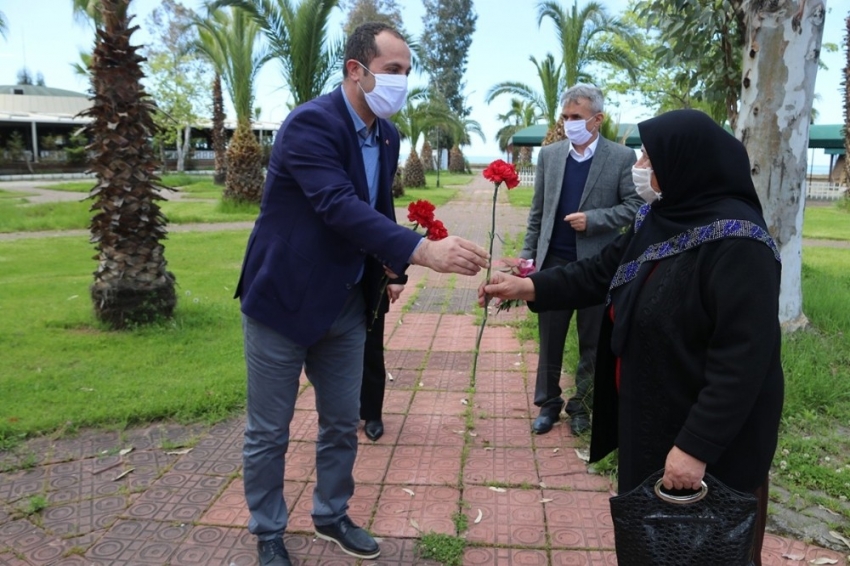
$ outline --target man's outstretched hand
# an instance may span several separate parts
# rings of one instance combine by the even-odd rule
[[[489,261],[489,255],[483,248],[472,242],[456,236],[449,236],[441,240],[435,241],[424,239],[411,258],[411,263],[415,265],[422,265],[440,273],[455,273],[463,275],[475,275],[483,268],[487,268]]]

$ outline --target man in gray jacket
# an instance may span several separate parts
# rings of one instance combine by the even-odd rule
[[[630,224],[643,201],[635,192],[631,169],[636,160],[634,150],[600,137],[599,130],[604,117],[602,91],[593,85],[577,84],[564,92],[561,99],[566,139],[541,148],[537,162],[534,194],[528,219],[526,235],[521,257],[534,258],[539,270],[550,268],[593,256],[616,237],[622,228]],[[564,346],[573,311],[554,311],[539,314],[540,348],[534,402],[541,410],[533,425],[534,433],[546,434],[558,420],[564,404],[560,382]],[[598,306],[577,311],[577,324],[580,358],[575,374],[576,394],[565,404],[574,436],[585,433],[590,429],[590,412],[596,348],[604,307]]]

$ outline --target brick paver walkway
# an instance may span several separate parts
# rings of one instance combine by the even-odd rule
[[[382,556],[362,563],[388,565],[436,564],[418,557],[415,544],[424,532],[456,534],[460,516],[465,516],[467,546],[464,565],[616,565],[608,501],[612,488],[604,477],[589,473],[578,452],[585,447],[561,423],[545,436],[531,435],[533,380],[537,360],[534,345],[520,343],[506,322],[521,314],[512,312],[491,317],[482,342],[477,379],[473,385],[470,373],[477,325],[473,305],[480,279],[437,274],[413,267],[406,294],[387,317],[387,365],[393,379],[387,384],[384,437],[372,444],[360,433],[360,451],[354,472],[357,486],[350,510],[351,517],[381,538]],[[256,564],[255,541],[246,528],[248,516],[243,499],[240,454],[244,419],[236,418],[211,427],[156,426],[120,432],[90,432],[71,439],[30,441],[22,457],[0,453],[0,493],[0,566],[186,565],[243,566]],[[285,540],[297,566],[358,564],[327,541],[313,539],[310,511],[314,483],[316,422],[313,393],[305,379],[293,421],[284,492],[292,515]],[[487,238],[492,186],[479,177],[455,200],[436,211],[451,232],[483,243]],[[823,557],[845,564],[841,554],[768,534],[764,556],[766,565],[802,565]],[[512,236],[524,228],[526,214],[507,205],[503,194],[497,212],[497,233]],[[46,497],[47,508],[24,519],[16,510],[35,494]],[[415,295],[405,312],[400,307]],[[169,448],[191,444],[191,450]]]

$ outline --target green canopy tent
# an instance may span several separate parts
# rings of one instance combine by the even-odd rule
[[[835,160],[845,155],[844,140],[842,133],[842,124],[818,124],[809,126],[809,148],[819,148],[824,149],[825,153],[830,156],[829,179],[830,185],[832,182],[832,173],[835,167]],[[540,146],[548,130],[547,125],[539,124],[527,127],[515,133],[510,142],[515,146]],[[618,132],[617,141],[621,142],[630,148],[639,149],[641,145],[637,124],[624,123],[618,125]]]

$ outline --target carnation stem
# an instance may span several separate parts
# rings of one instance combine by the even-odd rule
[[[485,295],[484,301],[482,322],[478,331],[474,352],[471,380],[471,387],[474,387],[476,383],[476,376],[478,359],[480,351],[480,345],[482,338],[484,329],[487,323],[490,297]],[[493,196],[491,219],[491,229],[489,235],[489,251],[490,261],[487,268],[485,278],[485,284],[489,282],[491,274],[492,259],[493,253],[493,246],[495,234],[496,209],[498,190],[501,183],[496,183]]]

